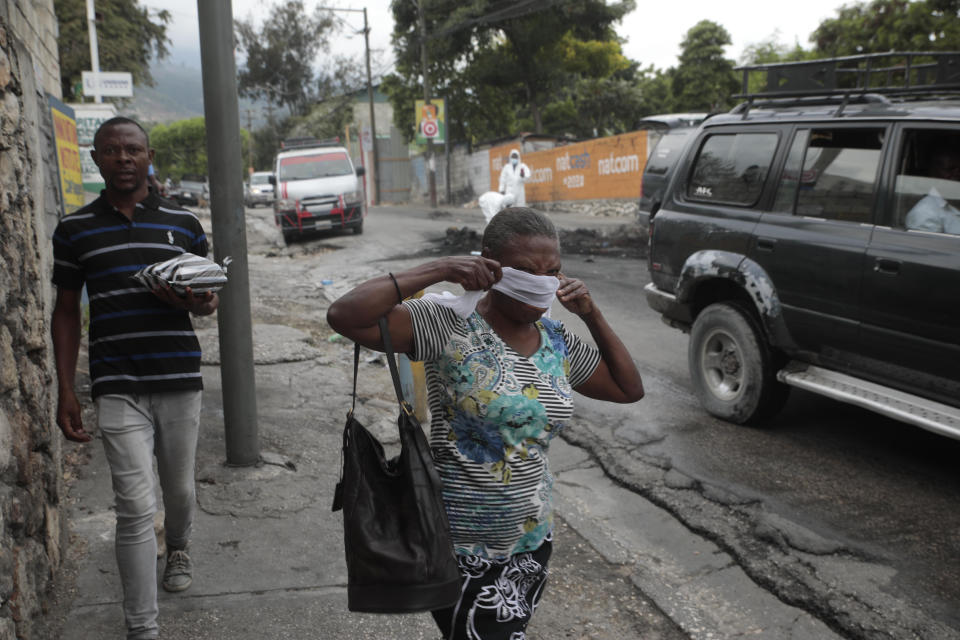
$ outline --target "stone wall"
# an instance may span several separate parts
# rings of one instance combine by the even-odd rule
[[[59,208],[51,123],[46,94],[60,95],[53,0],[0,1],[0,640],[33,639],[32,620],[43,611],[60,559],[64,536],[60,513],[63,496],[61,437],[53,419],[55,397],[51,390],[54,379],[49,331],[51,305],[50,268],[50,236]]]

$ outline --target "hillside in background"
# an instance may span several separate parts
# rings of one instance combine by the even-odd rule
[[[129,107],[123,109],[145,124],[167,124],[180,120],[203,116],[203,93],[201,68],[182,64],[168,64],[163,63],[152,66],[151,71],[156,83],[154,87],[135,87],[133,100]],[[256,102],[241,98],[239,103],[241,127],[247,128],[247,110],[252,110],[252,125],[254,129],[261,127],[266,121],[266,103]]]

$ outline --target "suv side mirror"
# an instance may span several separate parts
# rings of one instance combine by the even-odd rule
[[[359,176],[363,176],[365,173],[365,168],[362,166],[357,166],[355,169],[356,174],[359,178]]]
[[[276,186],[276,178],[274,174],[270,174],[268,177],[268,180],[270,184]]]

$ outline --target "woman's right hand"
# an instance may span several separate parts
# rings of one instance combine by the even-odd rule
[[[480,256],[456,256],[442,259],[443,265],[444,280],[461,286],[467,291],[487,290],[502,278],[502,270],[499,262]]]

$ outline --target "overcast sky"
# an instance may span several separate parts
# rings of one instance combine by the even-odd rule
[[[639,0],[637,9],[626,17],[617,30],[627,41],[623,49],[627,57],[645,66],[652,64],[659,68],[675,66],[681,40],[688,29],[701,20],[708,19],[721,24],[731,35],[733,43],[726,51],[731,59],[739,59],[745,47],[764,40],[776,32],[780,41],[791,45],[797,41],[804,47],[809,47],[809,35],[824,18],[835,16],[837,8],[846,3],[841,0],[807,0],[800,2],[778,2],[760,3],[753,0],[691,0],[646,2]],[[374,75],[391,71],[393,61],[390,37],[392,30],[392,17],[389,0],[304,0],[307,7],[320,6],[359,9],[366,7],[371,28],[371,48],[374,52]],[[183,62],[199,67],[199,49],[196,0],[140,0],[141,4],[152,9],[168,9],[174,18],[168,29],[173,45],[171,53],[173,62]],[[341,12],[337,14],[348,24],[335,41],[335,51],[359,57],[363,55],[363,38],[359,34],[348,37],[349,26],[358,31],[363,27],[362,13]],[[268,7],[276,3],[272,0],[232,0],[235,19],[253,18],[258,24],[269,12]]]

